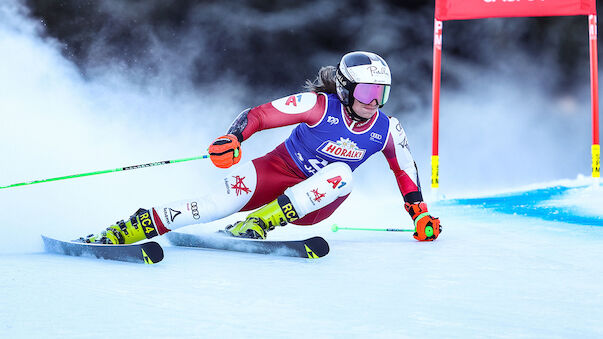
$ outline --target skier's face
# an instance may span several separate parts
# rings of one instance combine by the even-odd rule
[[[366,119],[370,119],[377,111],[379,106],[376,99],[375,99],[368,104],[361,103],[361,102],[357,100],[354,100],[354,102],[352,106],[352,108],[356,114],[357,114],[361,117]]]

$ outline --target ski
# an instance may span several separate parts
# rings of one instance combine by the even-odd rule
[[[212,249],[282,256],[298,257],[314,259],[326,256],[329,252],[329,246],[326,240],[318,236],[302,240],[284,241],[271,241],[250,239],[236,238],[221,234],[199,235],[188,234],[184,233],[171,232],[166,234],[167,238],[172,245],[179,246]]]
[[[139,244],[117,245],[94,244],[71,241],[64,241],[51,238],[41,235],[47,252],[72,256],[93,257],[101,259],[150,264],[158,263],[163,259],[164,255],[162,247],[157,243],[153,241]]]

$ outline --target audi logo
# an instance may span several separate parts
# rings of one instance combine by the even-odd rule
[[[200,217],[199,213],[198,208],[197,202],[192,202],[191,205],[191,211],[194,219],[199,219]]]

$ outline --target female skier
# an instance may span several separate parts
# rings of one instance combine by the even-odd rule
[[[140,209],[126,221],[120,221],[98,234],[79,239],[85,242],[112,244],[128,244],[163,234],[183,226],[214,221],[240,211],[259,209],[249,214],[245,220],[226,227],[225,232],[236,237],[265,239],[268,231],[287,224],[311,225],[328,218],[348,196],[352,188],[352,172],[372,155],[380,151],[385,156],[394,175],[405,202],[404,207],[415,223],[414,238],[420,241],[431,241],[437,238],[441,231],[440,221],[429,214],[421,193],[416,165],[409,151],[405,132],[397,118],[387,116],[379,110],[388,100],[391,83],[390,69],[384,59],[374,53],[358,51],[345,54],[337,67],[329,66],[321,68],[315,81],[306,83],[307,92],[289,96],[243,111],[234,121],[225,135],[218,138],[209,146],[210,159],[218,168],[229,168],[241,160],[241,143],[256,132],[271,128],[298,124],[289,137],[272,151],[237,168],[217,183],[216,189],[199,198],[178,201],[146,210]]]

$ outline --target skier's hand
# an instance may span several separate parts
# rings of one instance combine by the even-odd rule
[[[436,239],[442,231],[439,219],[431,216],[427,209],[427,205],[423,202],[411,204],[409,203],[405,203],[405,210],[409,213],[415,224],[415,231],[413,235],[414,238],[420,241],[432,241]]]
[[[210,159],[214,165],[220,168],[228,168],[235,164],[239,162],[241,158],[241,151],[240,144],[238,140],[235,136],[231,134],[227,134],[214,140],[208,149]]]

